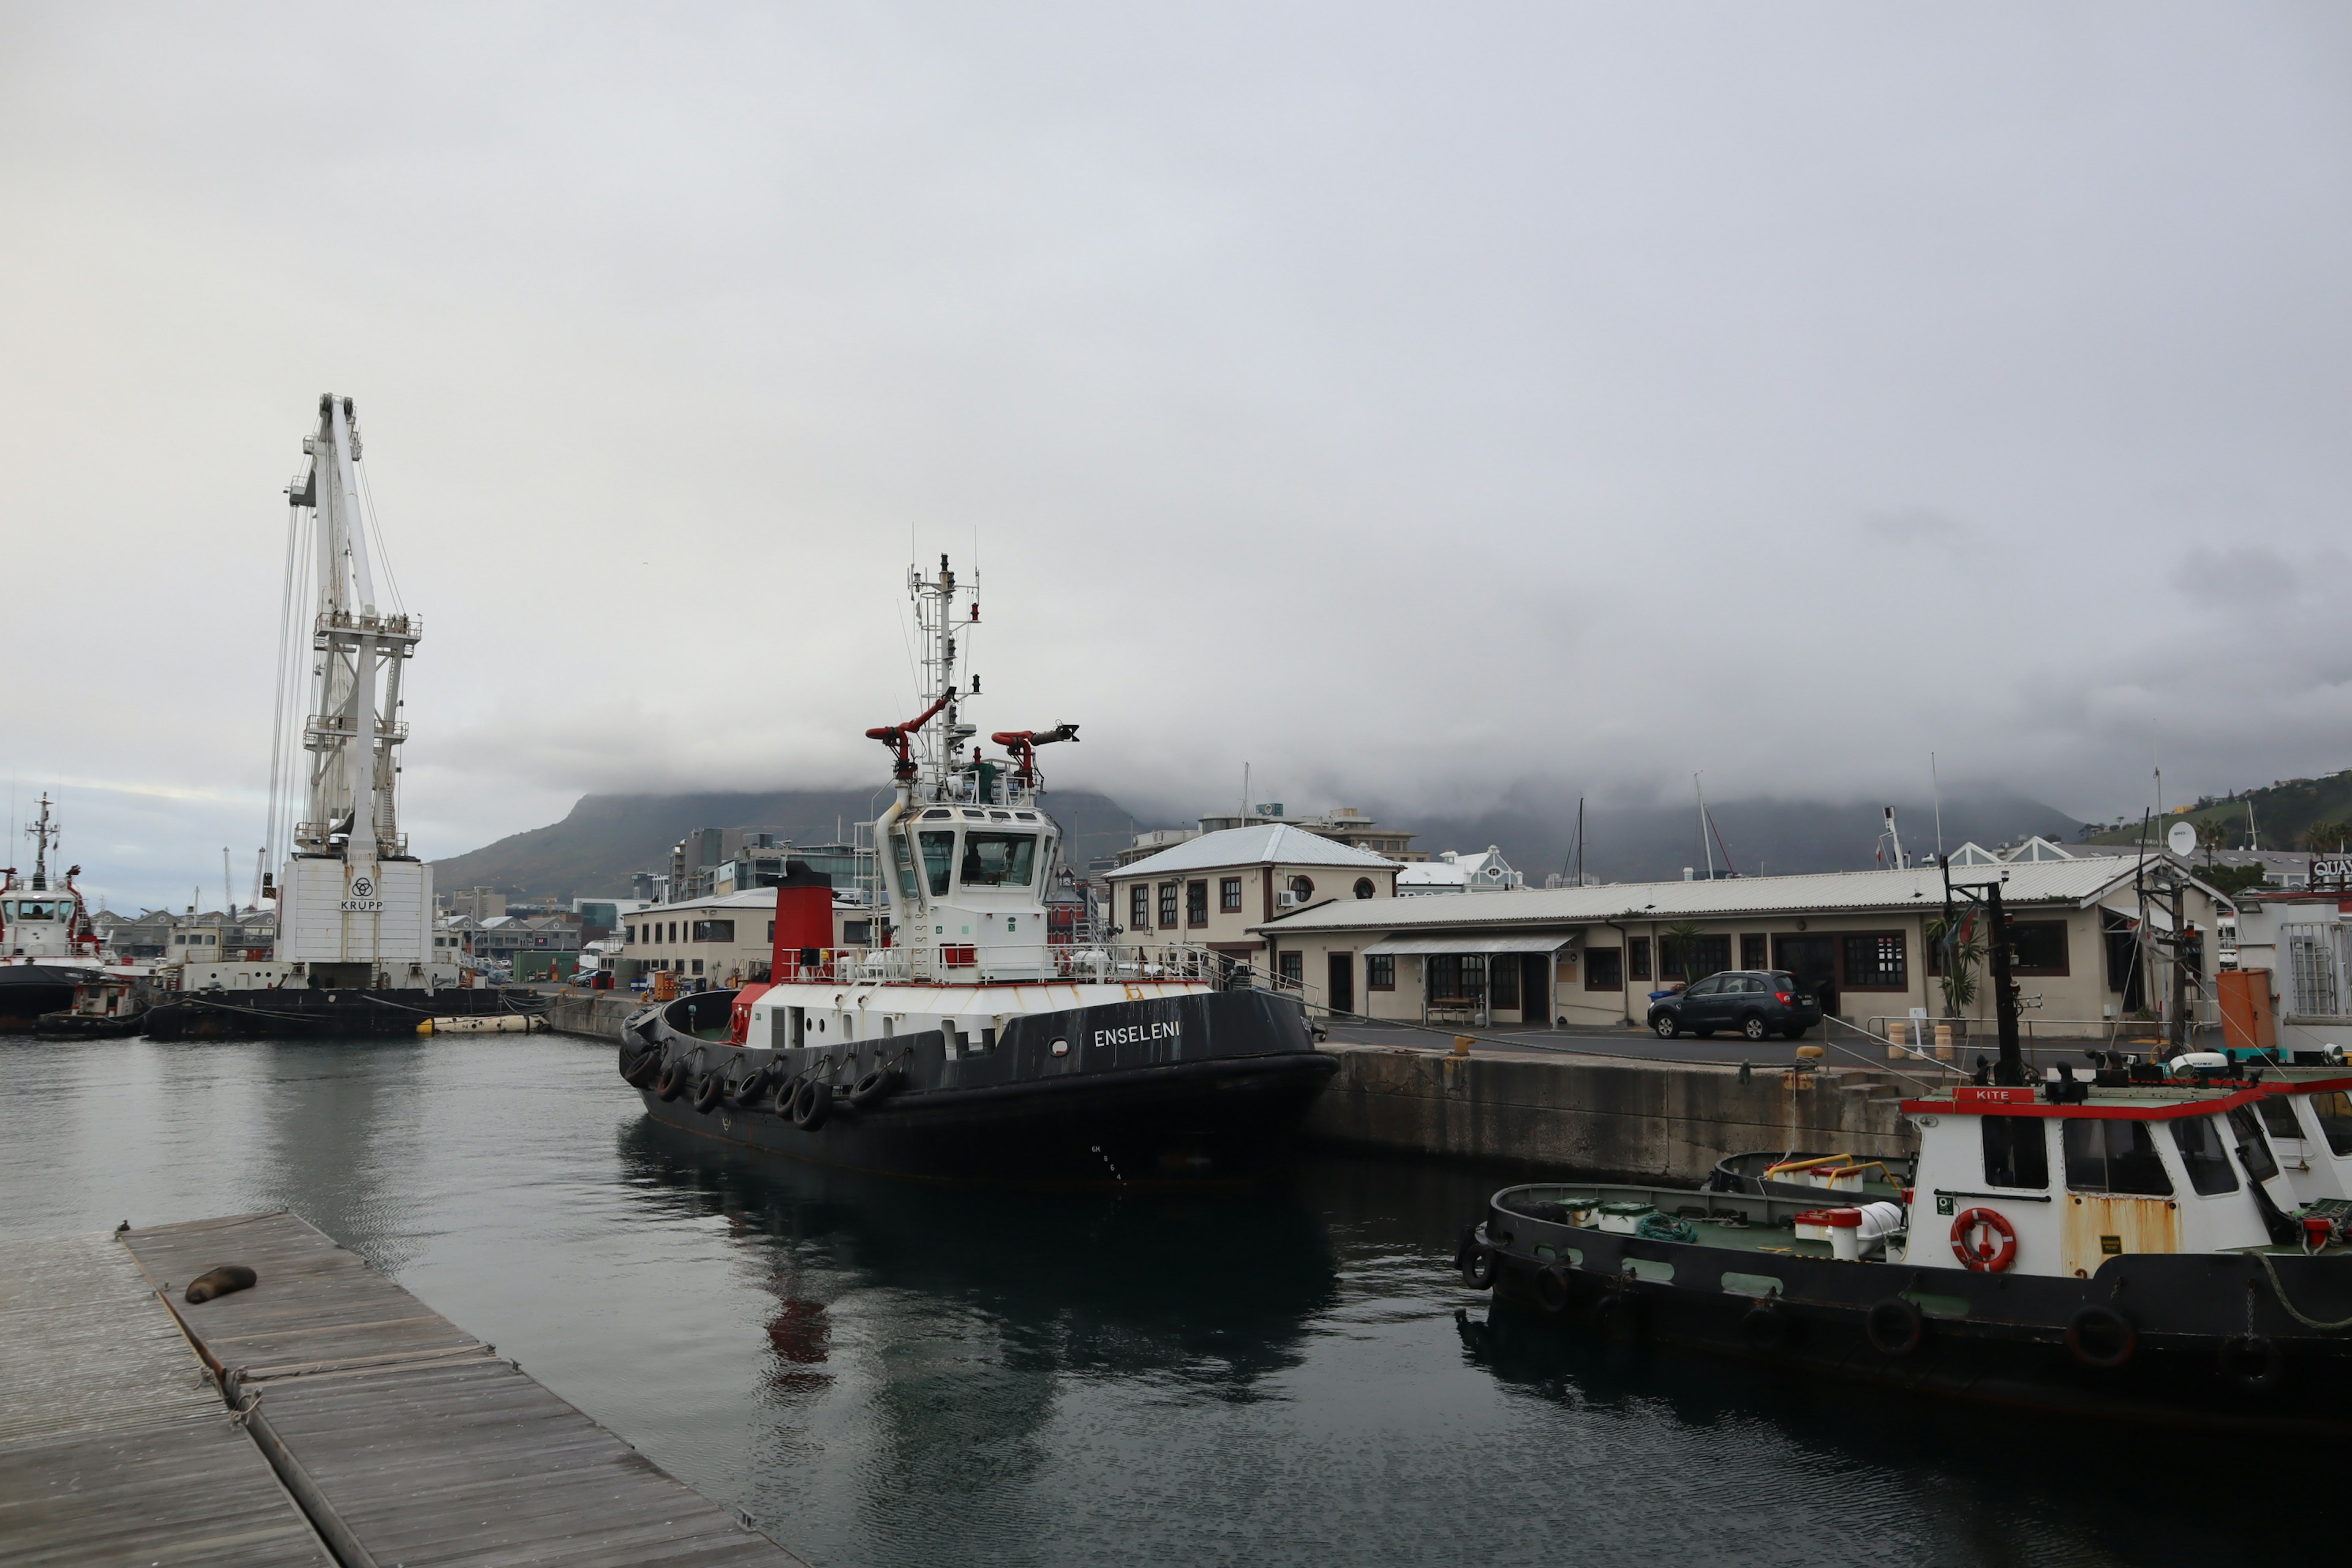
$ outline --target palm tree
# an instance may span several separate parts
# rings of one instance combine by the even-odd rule
[[[2314,851],[2340,853],[2352,847],[2352,822],[2315,822],[2306,832],[2306,841]]]
[[[2205,851],[2206,862],[2209,868],[2214,864],[2215,852],[2225,847],[2227,833],[2222,824],[2216,820],[2207,820],[2196,824],[2197,843]]]
[[[1927,921],[1925,935],[1930,950],[1941,953],[1939,986],[1943,992],[1948,1016],[1961,1018],[1977,995],[1976,967],[1984,956],[1985,943],[1971,917],[1964,915],[1951,921],[1939,915]]]

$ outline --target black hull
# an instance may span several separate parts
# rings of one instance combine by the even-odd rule
[[[68,1011],[45,1015],[37,1021],[34,1031],[37,1038],[52,1040],[91,1038],[133,1035],[145,1032],[145,1016],[143,1012],[112,1016],[79,1014]]]
[[[32,1033],[42,1016],[71,1007],[78,985],[85,976],[97,972],[64,964],[16,964],[0,966],[0,1033]]]
[[[2256,1430],[2352,1444],[2352,1330],[2314,1329],[2294,1315],[2326,1323],[2352,1319],[2352,1254],[2249,1256],[2245,1254],[2139,1255],[2110,1258],[2088,1279],[1977,1272],[1924,1262],[1857,1262],[1641,1238],[1538,1219],[1501,1205],[1501,1194],[1469,1245],[1491,1239],[1500,1256],[1496,1298],[1571,1333],[1694,1349],[1920,1393],[2083,1415]],[[1659,1192],[1669,1213],[1675,1197],[1738,1205],[1737,1196]],[[1759,1276],[1780,1281],[1770,1300],[1740,1291]],[[1664,1266],[1673,1278],[1638,1278],[1627,1270]]]
[[[698,1113],[692,1083],[666,1101],[650,1080],[639,1090],[650,1115],[663,1124],[761,1153],[847,1171],[933,1181],[1032,1186],[1138,1188],[1242,1185],[1263,1180],[1286,1164],[1300,1121],[1338,1065],[1313,1048],[1295,1001],[1251,992],[1167,998],[1011,1018],[995,1052],[950,1059],[938,1032],[820,1049],[762,1051],[703,1040],[680,1026],[724,1015],[730,993],[714,993],[643,1015],[630,1025],[636,1040],[731,1082],[765,1064],[785,1080],[812,1073],[846,1088],[877,1064],[901,1062],[898,1089],[862,1110],[835,1096],[823,1126],[805,1131],[778,1110],[772,1089],[746,1105],[729,1097]],[[1088,1049],[1095,1033],[1176,1022],[1178,1034],[1154,1041]],[[635,1043],[622,1047],[623,1070],[642,1060]],[[1054,1040],[1080,1042],[1056,1058]]]
[[[224,991],[184,994],[151,1007],[143,1016],[142,1032],[160,1040],[221,1038],[352,1038],[411,1034],[427,1018],[537,1011],[543,999],[528,989],[481,988],[428,991],[421,989]]]

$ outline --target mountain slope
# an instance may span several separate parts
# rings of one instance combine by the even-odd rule
[[[2147,824],[2152,841],[2160,843],[2175,821],[2218,825],[2225,834],[2221,848],[2248,848],[2249,816],[2262,848],[2278,850],[2309,847],[2308,835],[2314,824],[2352,821],[2352,768],[2315,778],[2285,781],[2219,799],[2206,799],[2187,813],[2170,813]],[[2131,821],[2097,836],[2093,842],[2131,846],[2140,841],[2142,824]]]

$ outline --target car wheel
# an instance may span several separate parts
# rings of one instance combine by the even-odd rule
[[[1751,1041],[1761,1041],[1767,1039],[1771,1032],[1762,1016],[1759,1014],[1749,1014],[1741,1020],[1741,1031],[1745,1037]]]
[[[1652,1027],[1659,1037],[1668,1039],[1677,1037],[1681,1032],[1678,1019],[1671,1012],[1660,1012],[1652,1017]]]

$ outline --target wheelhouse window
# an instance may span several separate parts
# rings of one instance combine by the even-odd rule
[[[1980,1118],[1985,1178],[1989,1185],[2021,1189],[2046,1189],[2048,1183],[2047,1142],[2042,1118],[1986,1115]]]
[[[1132,930],[1147,930],[1150,923],[1150,889],[1147,884],[1138,883],[1130,887],[1130,909],[1129,924]]]
[[[690,940],[698,942],[730,942],[734,941],[735,922],[731,920],[698,920],[691,922]]]
[[[2235,1151],[2250,1179],[2257,1183],[2266,1182],[2278,1174],[2279,1168],[2256,1115],[2249,1106],[2240,1105],[2231,1108],[2227,1114],[2231,1127],[2236,1135]]]
[[[2191,1117],[2171,1122],[2171,1132],[2193,1191],[2204,1196],[2235,1192],[2239,1184],[2212,1117]]]
[[[2146,1121],[2137,1120],[2077,1117],[2062,1121],[2066,1180],[2074,1191],[2169,1197],[2174,1190]]]
[[[2306,1136],[2297,1119],[2292,1098],[2284,1096],[2267,1096],[2257,1103],[2263,1124],[2273,1139],[2304,1140]]]
[[[1650,938],[1645,937],[1629,938],[1625,952],[1632,979],[1638,981],[1650,981],[1652,975]],[[1607,988],[1615,989],[1619,986],[1613,984]]]
[[[954,862],[954,833],[950,830],[924,830],[919,835],[921,855],[925,876],[930,894],[936,897],[947,895]]]
[[[1905,936],[1899,932],[1848,934],[1843,940],[1845,988],[1859,990],[1905,990],[1908,986]]]
[[[1612,948],[1589,949],[1585,954],[1584,988],[1589,991],[1619,991],[1622,989],[1622,954],[1620,949]]]
[[[1206,926],[1208,921],[1208,883],[1204,880],[1196,880],[1186,884],[1185,899],[1187,925],[1193,927]]]
[[[902,833],[893,833],[890,837],[902,896],[911,899],[916,896],[918,890],[913,856],[907,836]]]
[[[1369,954],[1365,960],[1367,990],[1391,991],[1395,988],[1395,959],[1393,954]]]
[[[2063,921],[2027,921],[2010,922],[2013,973],[2023,976],[2063,976],[2070,973],[2066,922]]]
[[[967,833],[960,876],[962,886],[985,888],[1029,886],[1033,880],[1037,844],[1036,835],[972,831]]]
[[[1162,928],[1173,928],[1177,923],[1178,884],[1171,882],[1158,885],[1158,925]]]
[[[1243,882],[1241,878],[1223,878],[1220,884],[1220,905],[1222,912],[1237,913],[1243,910]]]

